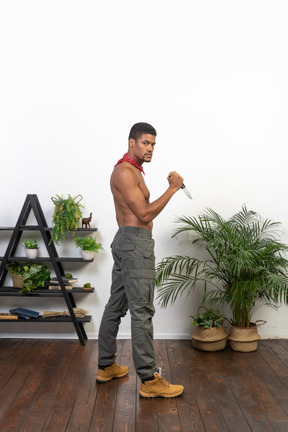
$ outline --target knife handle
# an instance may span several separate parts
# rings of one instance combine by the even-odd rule
[[[183,183],[181,187],[181,189],[187,188],[186,187],[184,183]],[[168,176],[170,177],[169,178],[173,175],[172,174]]]

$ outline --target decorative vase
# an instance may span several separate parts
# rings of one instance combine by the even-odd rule
[[[82,256],[83,260],[92,260],[94,257],[95,252],[93,251],[88,251],[82,250]]]
[[[192,344],[194,348],[203,351],[217,351],[225,349],[227,341],[228,334],[223,325],[219,327],[215,327],[205,328],[200,326],[196,326],[194,331],[191,335],[192,339]]]
[[[250,327],[244,328],[246,327],[239,327],[231,326],[229,339],[230,341],[230,346],[232,350],[240,352],[252,352],[257,350],[258,346],[258,341],[260,337],[258,333],[258,327],[257,323],[250,323]]]
[[[33,259],[37,258],[38,254],[38,249],[25,249],[26,253],[26,255],[29,259]]]

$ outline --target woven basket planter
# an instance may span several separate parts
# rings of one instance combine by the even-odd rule
[[[258,325],[255,323],[251,323],[249,328],[244,328],[231,326],[229,339],[230,341],[230,348],[235,351],[242,352],[252,352],[257,350],[258,346],[258,341],[260,337],[258,333]]]
[[[11,274],[13,285],[16,288],[22,289],[23,288],[22,279],[22,275],[16,275],[12,273]]]
[[[51,197],[51,199],[55,206],[54,215],[53,213],[53,217],[54,219],[57,212],[61,219],[65,219],[65,214],[62,205],[59,205],[59,200],[55,197]],[[75,216],[75,220],[73,224],[68,226],[67,229],[68,230],[74,231],[76,225],[78,228],[78,224],[80,217],[80,215],[76,209]],[[73,205],[73,207],[77,207],[79,205],[81,200],[83,199],[82,195],[77,195],[77,196],[73,198],[75,205]]]
[[[200,326],[196,326],[194,331],[191,335],[192,339],[192,344],[194,348],[203,351],[217,351],[225,349],[227,341],[228,335],[223,325],[219,327],[215,327],[205,328]]]

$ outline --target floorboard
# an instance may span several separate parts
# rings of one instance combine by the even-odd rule
[[[77,340],[12,339],[0,339],[0,431],[17,432],[193,432],[288,432],[288,339],[260,340],[258,351],[251,353],[235,353],[228,347],[223,351],[212,353],[198,351],[193,348],[190,340],[155,340],[155,353],[158,366],[162,368],[162,374],[167,380],[184,385],[185,391],[181,397],[173,399],[144,399],[139,397],[140,381],[134,369],[131,340],[118,340],[117,363],[129,365],[130,372],[127,377],[104,384],[95,383],[95,377],[97,368],[98,342],[90,339],[84,348]]]

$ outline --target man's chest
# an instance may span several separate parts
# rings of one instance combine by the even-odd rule
[[[150,195],[150,193],[147,187],[143,178],[142,176],[141,179],[139,181],[139,187],[141,190],[146,201],[149,201]]]

